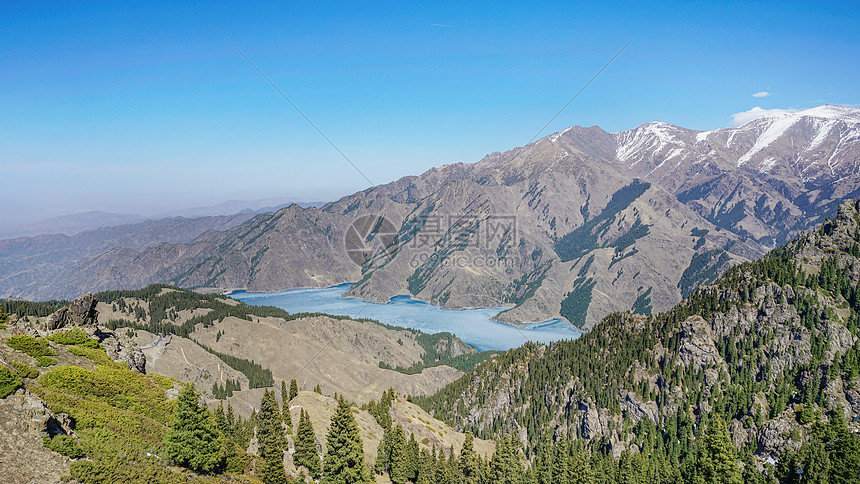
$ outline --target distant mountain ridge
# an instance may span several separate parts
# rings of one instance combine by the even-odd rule
[[[201,217],[192,219],[174,217],[88,230],[74,235],[55,234],[0,240],[0,297],[20,297],[34,299],[48,299],[56,297],[56,288],[67,282],[60,275],[65,272],[73,271],[77,265],[118,247],[139,251],[163,243],[182,243],[191,241],[205,232],[226,230],[252,218],[253,214],[239,214],[230,216]]]
[[[207,232],[188,243],[160,245],[143,250],[115,249],[82,264],[46,285],[42,296],[73,296],[85,289],[132,288],[159,281],[188,287],[272,291],[356,281],[350,295],[381,302],[402,293],[449,308],[510,306],[496,318],[513,324],[562,317],[587,330],[609,312],[634,308],[639,313],[668,309],[701,283],[710,282],[732,263],[754,258],[832,215],[841,200],[860,196],[860,109],[824,106],[803,111],[765,116],[735,128],[696,132],[657,121],[618,133],[576,126],[504,153],[493,153],[474,164],[454,163],[359,192],[318,208],[289,207],[257,216],[225,232]],[[360,268],[349,259],[342,244],[350,224],[363,215],[384,215],[397,230],[392,243]],[[515,221],[515,227],[492,240],[480,241],[504,216]],[[364,241],[371,243],[377,234],[372,231]]]
[[[0,239],[6,239],[35,236],[45,234],[56,234],[73,235],[88,230],[119,225],[141,222],[146,218],[139,215],[112,213],[96,210],[53,217],[26,224],[8,225],[0,226]]]

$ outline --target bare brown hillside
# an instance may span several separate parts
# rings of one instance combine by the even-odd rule
[[[392,366],[407,366],[419,361],[424,350],[416,343],[414,334],[406,330],[389,329],[375,323],[333,319],[329,317],[321,316],[287,321],[276,318],[254,318],[250,321],[229,317],[206,328],[199,327],[192,335],[199,342],[217,351],[257,362],[270,369],[276,381],[296,379],[302,389],[310,390],[318,383],[326,394],[339,393],[354,401],[361,403],[377,397],[389,387],[405,394],[430,394],[461,376],[462,372],[447,366],[429,368],[418,374],[410,375],[379,368],[380,360]]]

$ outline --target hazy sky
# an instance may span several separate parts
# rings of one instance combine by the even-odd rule
[[[618,132],[655,119],[695,129],[711,129],[731,125],[734,115],[759,106],[765,109],[860,103],[860,2],[685,3],[681,6],[654,2],[637,3],[436,2],[419,9],[406,2],[289,2],[282,5],[234,3],[147,3],[5,2],[0,21],[0,219],[6,222],[92,209],[143,214],[234,199],[289,197],[298,200],[329,200],[369,185],[227,42],[232,41],[375,183],[382,183],[444,163],[477,161],[487,153],[523,145],[629,40],[632,44],[542,134],[579,124]]]

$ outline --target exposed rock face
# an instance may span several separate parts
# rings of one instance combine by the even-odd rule
[[[96,309],[98,301],[92,294],[87,294],[74,300],[69,305],[64,307],[49,315],[45,323],[44,330],[51,331],[69,326],[90,326],[96,324],[98,313]]]
[[[682,323],[682,333],[681,331],[682,344],[679,350],[679,361],[685,365],[692,365],[698,368],[705,368],[721,364],[725,367],[725,363],[714,344],[715,336],[710,324],[700,317],[696,316],[692,316]]]
[[[114,361],[128,364],[129,368],[140,373],[146,373],[146,356],[137,343],[130,337],[124,334],[115,332],[109,333],[99,333],[101,347],[104,347],[109,357]]]
[[[54,415],[40,398],[25,389],[20,389],[0,401],[0,468],[2,472],[0,479],[5,483],[58,483],[63,475],[68,474],[68,459],[46,448],[41,441],[47,433],[70,432],[68,425],[68,417]]]

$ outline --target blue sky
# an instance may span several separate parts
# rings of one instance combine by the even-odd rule
[[[579,124],[618,132],[655,119],[694,129],[713,129],[729,125],[734,114],[759,106],[765,109],[860,103],[860,6],[855,2],[739,3],[584,2],[435,2],[420,8],[404,2],[290,2],[285,4],[114,2],[84,4],[27,2],[5,3],[0,21],[0,166],[4,183],[0,196],[0,218],[13,221],[93,209],[144,214],[235,199],[282,197],[303,200],[329,200],[369,186],[229,45],[231,39],[376,184],[446,163],[477,161],[488,153],[523,145],[628,41],[634,41],[541,135]]]

